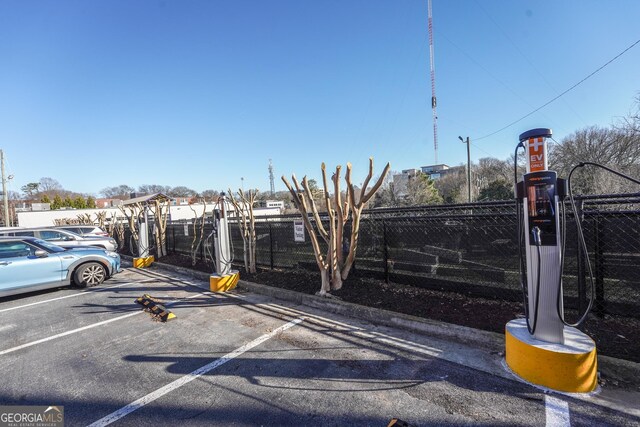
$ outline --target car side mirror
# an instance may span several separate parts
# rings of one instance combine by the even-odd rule
[[[47,251],[40,249],[36,249],[34,255],[39,258],[43,258],[48,257],[48,252],[45,252]]]
[[[63,240],[68,241],[72,241],[77,239],[73,236],[64,236]]]

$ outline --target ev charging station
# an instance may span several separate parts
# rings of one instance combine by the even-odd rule
[[[556,172],[548,170],[547,141],[552,135],[551,129],[540,128],[527,131],[520,135],[520,145],[526,150],[527,168],[522,180],[516,184],[518,209],[518,238],[521,252],[523,245],[526,259],[526,276],[521,279],[526,285],[527,302],[525,306],[525,318],[509,321],[506,326],[506,363],[515,374],[528,382],[563,392],[591,392],[597,387],[597,363],[595,343],[590,337],[565,323],[562,293],[562,248],[559,205],[565,194],[565,181],[557,177]]]
[[[149,241],[149,208],[146,202],[143,206],[143,210],[141,214],[138,218],[138,239],[137,243],[138,251],[138,257],[134,257],[133,262],[133,266],[136,268],[140,268],[149,267],[155,260],[154,256],[150,255],[149,250],[150,246]]]
[[[149,256],[148,219],[148,209],[146,204],[143,209],[142,217],[138,221],[138,239],[139,257],[144,258]]]
[[[231,269],[233,258],[232,259],[231,243],[225,194],[223,192],[218,200],[217,206],[213,212],[214,229],[213,232],[213,242],[215,257],[215,265],[216,269],[215,273],[210,276],[210,290],[214,292],[218,292],[230,290],[237,285],[239,278],[239,271]]]

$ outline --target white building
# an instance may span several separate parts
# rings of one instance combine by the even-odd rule
[[[52,226],[56,224],[55,219],[78,219],[79,216],[84,216],[88,213],[97,224],[96,216],[97,212],[105,212],[108,219],[115,217],[126,222],[126,218],[119,208],[104,208],[100,209],[73,209],[42,211],[17,212],[18,225],[21,227],[29,227]],[[185,205],[170,206],[170,220],[173,221],[185,220],[190,221],[202,215],[205,205],[200,204]],[[267,207],[263,208],[254,208],[254,216],[272,216],[281,214],[280,208],[275,207]],[[234,217],[235,214],[233,205],[227,203],[226,209],[230,217]],[[214,203],[206,205],[206,213],[211,214],[216,206]]]

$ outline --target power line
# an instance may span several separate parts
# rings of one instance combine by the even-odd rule
[[[478,0],[475,0],[476,5],[479,7],[494,25],[501,33],[511,44],[520,55],[529,64],[529,68],[533,69],[542,79],[553,92],[556,92],[556,88],[554,88],[546,77],[518,46],[509,35],[496,21],[488,12],[479,2]],[[564,101],[571,111],[586,125],[586,123],[582,117],[581,117],[565,99]],[[555,129],[559,126],[554,126]]]
[[[496,131],[478,138],[472,138],[476,141],[484,139],[492,136],[503,131],[537,112],[544,108],[575,88],[594,75],[616,60],[628,51],[640,43],[640,39],[639,39],[603,65],[572,86],[555,97],[536,109],[518,119],[503,127]]]

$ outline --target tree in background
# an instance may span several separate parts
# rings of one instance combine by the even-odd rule
[[[561,143],[551,146],[549,158],[549,169],[557,171],[559,176],[567,178],[572,168],[580,162],[595,162],[635,177],[640,176],[640,133],[635,131],[631,120],[630,124],[624,124],[619,127],[602,128],[597,126],[588,127],[577,131],[562,139]],[[611,194],[638,190],[636,185],[617,177],[599,168],[589,167],[583,169],[572,176],[572,188],[574,192],[585,194]]]
[[[467,193],[466,174],[464,168],[460,168],[452,172],[445,174],[435,181],[434,186],[439,191],[444,203],[450,204],[459,203],[467,203]]]
[[[398,207],[403,206],[403,197],[397,186],[393,181],[389,181],[377,192],[373,204],[373,208],[382,207]]]
[[[73,199],[73,207],[77,209],[84,209],[87,207],[86,204],[86,200],[81,196],[77,196],[77,197]]]
[[[437,204],[442,203],[443,199],[436,188],[434,181],[430,179],[428,175],[421,172],[411,177],[410,176],[408,181],[406,195],[403,202],[403,206],[419,206]]]
[[[115,199],[126,200],[130,198],[130,194],[136,190],[128,185],[121,185],[113,187],[106,187],[99,192],[106,198]]]
[[[138,187],[138,192],[148,195],[159,193],[166,194],[170,191],[171,187],[170,186],[156,185],[146,185],[146,184]]]
[[[63,206],[64,207],[69,208],[73,207],[73,201],[69,195],[67,195],[64,199],[62,204]]]
[[[50,208],[53,210],[55,210],[60,209],[63,205],[63,201],[60,195],[59,194],[55,194]]]
[[[51,203],[51,200],[47,194],[44,194],[41,199],[40,198],[41,203]]]
[[[217,201],[220,195],[219,191],[210,189],[209,189],[202,191],[200,194],[202,198],[209,202],[213,202]]]
[[[498,179],[490,182],[487,186],[480,190],[478,198],[478,201],[489,201],[512,200],[514,199],[513,187],[513,183],[507,181],[503,179]]]
[[[56,180],[52,178],[48,177],[44,177],[40,179],[38,189],[39,193],[45,193],[49,195],[56,192],[60,192],[64,191],[62,185]]]
[[[96,200],[92,196],[88,196],[86,199],[86,207],[91,209],[95,209],[97,207],[96,204]]]
[[[172,188],[168,191],[168,195],[172,197],[194,197],[198,195],[198,193],[194,190],[184,186],[177,186]]]
[[[27,199],[31,199],[34,198],[37,193],[38,193],[39,183],[35,182],[31,182],[21,187],[21,190],[24,194]]]

